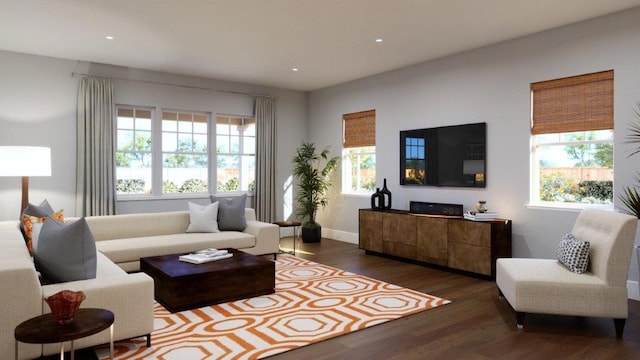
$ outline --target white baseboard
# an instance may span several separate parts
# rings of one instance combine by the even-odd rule
[[[354,244],[358,244],[358,233],[354,233],[336,230],[326,228],[322,228],[322,236],[326,238],[345,242]]]

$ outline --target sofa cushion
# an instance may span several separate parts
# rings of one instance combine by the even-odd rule
[[[573,272],[581,274],[587,271],[589,259],[589,248],[590,244],[588,241],[584,241],[577,238],[571,233],[564,235],[557,247],[556,252],[558,260]]]
[[[96,248],[94,239],[84,218],[72,223],[65,224],[49,217],[42,227],[37,247],[34,252],[36,267],[41,273],[44,278],[51,281],[60,282],[89,279],[96,277]]]
[[[190,202],[188,203],[190,215],[190,223],[186,231],[190,233],[195,232],[201,232],[206,233],[219,232],[217,219],[218,213],[219,202],[215,202],[204,206]]]
[[[116,264],[137,261],[142,257],[159,256],[170,254],[182,254],[208,248],[232,248],[241,249],[254,247],[256,243],[255,236],[241,232],[219,232],[217,233],[190,233],[189,235],[179,234],[142,237],[104,241],[100,241],[96,243],[97,250],[104,254]]]
[[[41,217],[24,214],[22,220],[21,224],[23,228],[24,237],[26,242],[27,247],[31,255],[33,255],[33,249],[37,247],[37,243],[39,238],[40,231],[47,217]],[[61,222],[64,222],[64,213],[62,209],[60,211],[50,214],[51,217]]]
[[[242,196],[228,197],[219,197],[215,195],[210,195],[211,203],[219,202],[218,217],[218,227],[220,231],[242,231],[246,228],[245,208],[247,195],[243,194]]]

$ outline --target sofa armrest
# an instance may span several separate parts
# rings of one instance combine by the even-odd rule
[[[279,252],[279,228],[277,225],[254,220],[252,221],[247,221],[247,225],[243,232],[252,235],[256,238],[256,243],[255,247],[242,250],[254,255],[275,254]]]
[[[144,273],[134,273],[115,276],[101,277],[94,279],[76,281],[43,286],[43,298],[54,294],[62,290],[83,291],[86,297],[80,308],[101,308],[111,310],[114,314],[114,341],[143,336],[152,332],[154,325],[153,315],[154,301],[154,286],[153,279]],[[76,349],[108,343],[109,339],[108,330],[76,341]],[[45,346],[43,352],[46,356],[59,352],[59,344]],[[47,304],[42,299],[42,305],[45,313],[50,312]]]
[[[18,324],[31,318],[42,314],[42,290],[32,261],[27,254],[26,258],[22,257],[8,259],[0,259],[0,291],[2,295],[2,303],[3,309],[0,316],[0,359],[14,359],[14,330]],[[19,359],[32,359],[41,356],[41,345],[21,344],[19,348]]]

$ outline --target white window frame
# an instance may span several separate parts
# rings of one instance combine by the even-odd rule
[[[371,155],[374,159],[374,171],[377,172],[376,161],[376,146],[366,146],[362,147],[357,147],[343,148],[342,153],[342,194],[359,195],[370,195],[376,190],[374,189],[369,190],[362,187],[363,183],[360,177],[361,171],[359,165],[363,156]],[[356,172],[356,188],[351,187],[353,183],[352,168],[352,160],[354,157],[356,162],[357,160],[358,168]],[[357,154],[352,154],[355,150]],[[365,150],[372,149],[369,151]]]
[[[255,116],[244,115],[218,114],[217,113],[213,128],[217,128],[218,120],[220,118],[226,118],[228,125],[231,118],[238,118],[242,119],[243,123],[247,120],[253,121],[255,131],[254,135],[248,135],[244,134],[244,129],[239,129],[238,138],[238,153],[226,152],[218,152],[217,141],[218,136],[227,136],[231,138],[232,134],[219,134],[214,129],[213,139],[214,159],[213,163],[215,164],[212,168],[212,173],[214,174],[215,182],[212,186],[216,193],[226,194],[243,193],[253,193],[254,190],[249,189],[250,182],[245,184],[247,177],[243,174],[249,169],[245,169],[247,165],[244,160],[244,157],[252,156],[254,160],[253,162],[255,167],[257,157],[256,159],[257,143],[257,125]],[[217,186],[217,158],[219,155],[228,156],[238,156],[238,178],[239,182],[238,186],[238,190],[230,191],[218,191]],[[254,146],[254,153],[245,153],[245,143],[249,138],[253,138]],[[254,168],[253,182],[255,183],[257,175]],[[246,187],[248,190],[241,190]]]

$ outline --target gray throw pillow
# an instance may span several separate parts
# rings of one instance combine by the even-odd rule
[[[95,278],[97,265],[95,241],[84,218],[68,224],[62,223],[48,216],[41,230],[37,248],[34,252],[34,258],[36,267],[45,279],[55,282],[63,282]]]
[[[22,220],[25,214],[26,215],[38,217],[45,217],[54,213],[55,212],[46,199],[39,205],[35,205],[30,203],[24,208],[22,213],[20,217],[20,228],[24,236],[25,235],[24,231],[24,227],[22,223]]]
[[[587,271],[589,260],[589,251],[590,243],[577,238],[571,233],[564,235],[557,247],[556,252],[557,259],[571,271],[576,273],[581,274]]]
[[[245,209],[246,205],[246,199],[247,195],[243,194],[242,196],[228,197],[219,197],[214,195],[210,195],[211,203],[219,202],[218,215],[218,227],[220,231],[243,231],[246,227]]]

